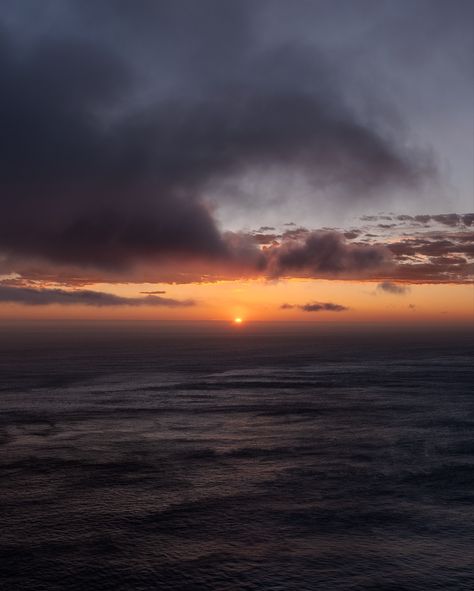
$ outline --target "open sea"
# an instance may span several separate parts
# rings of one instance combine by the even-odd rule
[[[469,330],[336,329],[326,326],[177,326],[142,324],[65,325],[60,324],[0,327],[0,589],[11,591],[356,591],[473,591],[474,581],[474,346]]]

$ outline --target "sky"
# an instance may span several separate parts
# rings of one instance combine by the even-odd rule
[[[474,320],[473,262],[474,256],[474,4],[464,0],[199,0],[133,0],[4,0],[0,7],[0,187],[0,319],[73,318],[259,321],[462,323]]]

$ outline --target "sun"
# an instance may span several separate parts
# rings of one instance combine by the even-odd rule
[[[242,324],[243,320],[241,317],[235,317],[234,320],[234,324]]]

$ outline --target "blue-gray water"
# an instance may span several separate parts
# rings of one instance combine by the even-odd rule
[[[152,328],[49,329],[3,328],[0,337],[1,406],[0,433],[0,588],[10,591],[25,590],[295,591],[318,590],[426,591],[473,590],[474,411],[472,343],[467,332],[383,332],[261,329],[190,331]]]

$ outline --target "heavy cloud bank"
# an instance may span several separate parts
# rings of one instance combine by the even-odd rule
[[[14,271],[26,262],[126,274],[137,265],[159,266],[165,261],[200,261],[206,264],[251,266],[272,276],[303,272],[360,274],[384,265],[389,257],[382,247],[348,245],[334,233],[315,233],[299,243],[289,241],[264,253],[220,231],[207,195],[220,181],[254,170],[287,169],[304,176],[315,189],[337,188],[347,201],[395,187],[415,187],[434,170],[430,156],[408,145],[402,132],[387,119],[383,125],[368,121],[355,109],[343,84],[343,68],[324,51],[312,45],[270,37],[263,42],[260,2],[225,3],[212,0],[197,2],[65,2],[60,5],[47,2],[37,25],[27,13],[8,1],[0,12],[0,83],[2,90],[0,117],[0,184],[1,190],[0,253]]]

